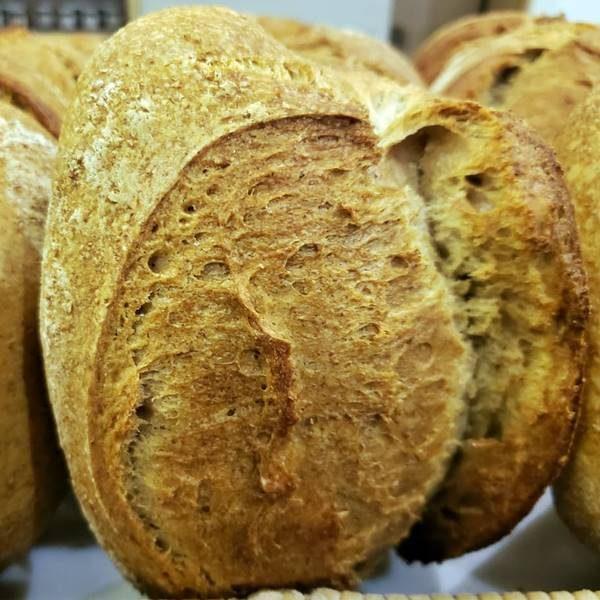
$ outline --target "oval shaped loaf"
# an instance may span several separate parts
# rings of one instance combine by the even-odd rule
[[[496,477],[483,478],[476,523],[495,500],[503,500],[487,535],[500,535],[518,519],[553,476],[570,443],[580,373],[585,299],[583,278],[565,191],[550,153],[509,118],[471,103],[440,100],[390,84],[365,107],[325,72],[278,44],[251,20],[224,9],[172,9],[133,22],[103,45],[83,74],[74,108],[65,124],[44,253],[42,333],[50,393],[77,494],[97,536],[132,580],[154,595],[220,596],[258,588],[352,584],[363,561],[402,539],[439,486],[464,434],[468,436],[454,470],[472,488],[483,463],[499,465]],[[515,504],[506,504],[507,490],[518,490]]]
[[[572,197],[581,240],[582,253],[588,273],[592,311],[588,331],[589,344],[590,348],[579,429],[570,460],[555,488],[555,496],[559,513],[580,539],[600,552],[600,312],[600,192],[600,175],[597,164],[597,157],[600,150],[600,88],[596,88],[582,105],[574,111],[557,140],[556,147]]]
[[[45,393],[39,347],[37,314],[40,270],[40,256],[45,216],[56,149],[55,143],[45,130],[29,116],[18,109],[0,101],[0,219],[2,223],[0,238],[0,295],[3,299],[0,320],[0,409],[3,415],[0,424],[0,565],[5,564],[29,548],[58,502],[65,487],[64,469],[56,442],[53,422]]]
[[[99,539],[131,578],[154,595],[220,596],[262,587],[354,583],[361,562],[404,537],[441,479],[462,432],[465,389],[472,357],[453,320],[453,296],[438,269],[419,203],[377,170],[382,156],[364,108],[342,94],[328,76],[269,37],[253,21],[223,9],[173,9],[135,21],[103,44],[80,79],[79,92],[61,135],[61,149],[46,238],[41,316],[48,383],[62,441],[80,502]]]
[[[448,63],[432,84],[431,91],[456,97],[475,100],[492,107],[509,110],[523,118],[551,145],[564,126],[565,120],[573,109],[586,98],[595,82],[600,78],[600,28],[594,25],[552,20],[530,23],[516,30],[493,39],[485,39],[464,44]]]
[[[467,42],[498,36],[518,28],[532,19],[527,14],[521,11],[507,11],[493,11],[486,13],[474,15],[469,15],[451,22],[432,33],[415,52],[413,59],[418,71],[427,84],[431,84],[439,74],[455,53]]]
[[[337,69],[342,69],[352,75],[364,70],[370,73],[388,78],[400,84],[424,85],[421,78],[408,58],[389,44],[380,41],[358,32],[337,29],[321,25],[311,25],[289,19],[262,16],[258,18],[260,25],[271,35],[290,49],[319,64]]]

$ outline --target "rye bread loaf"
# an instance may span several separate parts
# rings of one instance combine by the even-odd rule
[[[391,45],[358,32],[337,29],[321,25],[312,25],[289,19],[262,16],[258,18],[260,25],[271,35],[290,49],[319,64],[353,74],[364,71],[388,78],[400,84],[424,85],[421,78],[409,59]]]
[[[486,105],[511,111],[523,118],[551,145],[562,130],[570,112],[586,98],[594,84],[600,77],[600,28],[594,25],[553,20],[545,22],[532,22],[516,30],[493,39],[486,39],[464,44],[448,63],[430,87],[433,92],[457,97],[476,100]]]
[[[579,538],[596,550],[600,551],[600,310],[600,174],[597,159],[600,152],[600,89],[596,88],[582,105],[574,111],[556,142],[556,148],[570,190],[580,234],[582,253],[588,274],[592,312],[588,332],[590,352],[580,420],[576,440],[570,461],[554,489],[559,513]]]
[[[99,539],[135,582],[153,594],[220,596],[268,586],[353,584],[361,562],[404,537],[442,477],[462,431],[464,394],[471,356],[454,323],[451,294],[436,266],[425,228],[418,226],[419,208],[394,184],[375,177],[381,154],[364,108],[343,95],[325,73],[279,44],[252,20],[223,9],[196,8],[168,10],[134,22],[104,44],[80,78],[79,92],[61,135],[61,150],[45,248],[42,315],[47,377],[62,442],[81,504]]]
[[[37,314],[40,270],[40,259],[44,221],[50,190],[50,178],[55,155],[55,142],[37,122],[17,108],[0,101],[0,220],[2,224],[0,236],[0,295],[2,302],[0,321],[0,408],[2,415],[0,422],[0,566],[5,564],[29,548],[55,507],[65,486],[64,470],[55,437],[54,428],[45,392],[39,347]]]
[[[251,20],[224,9],[190,8],[159,12],[127,26],[101,47],[80,79],[79,92],[65,124],[45,244],[41,318],[47,377],[62,444],[80,502],[100,541],[135,583],[154,595],[215,597],[270,586],[351,585],[363,560],[403,539],[440,483],[465,431],[493,431],[490,447],[507,449],[496,441],[495,402],[508,402],[502,415],[530,417],[537,436],[552,436],[554,446],[539,456],[524,441],[510,467],[541,467],[528,491],[534,496],[555,470],[570,441],[580,355],[583,283],[561,181],[550,158],[530,170],[526,155],[539,149],[511,120],[471,103],[437,100],[394,86],[389,96],[373,99],[371,114],[325,71],[284,48]],[[525,358],[541,370],[531,381],[519,370],[522,386],[546,391],[544,376],[551,370],[560,384],[526,406],[492,390],[467,422],[466,408],[478,395],[486,370],[502,369],[502,343],[512,364]],[[453,187],[450,196],[434,185],[438,177]],[[519,249],[528,261],[526,274],[520,273]],[[489,342],[490,359],[480,357]]]
[[[414,63],[423,80],[428,84],[432,83],[448,62],[464,43],[485,38],[496,37],[521,26],[531,19],[526,13],[519,11],[510,11],[496,11],[475,15],[469,15],[451,22],[437,30],[426,39],[416,51],[413,57]]]

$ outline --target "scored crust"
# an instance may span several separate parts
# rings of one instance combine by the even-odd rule
[[[130,578],[153,595],[218,597],[267,586],[353,585],[363,561],[404,537],[443,476],[464,427],[464,391],[473,361],[454,321],[452,294],[437,268],[419,199],[378,170],[381,154],[364,109],[341,91],[325,72],[286,49],[251,21],[225,9],[195,8],[164,11],[132,23],[101,47],[80,79],[79,92],[61,135],[61,152],[46,236],[41,314],[47,380],[63,446],[78,497],[96,535]]]
[[[470,15],[456,20],[438,29],[424,41],[416,51],[413,58],[415,64],[424,81],[429,84],[434,81],[453,55],[457,52],[464,43],[485,38],[495,37],[516,29],[532,19],[526,13],[519,11],[492,11],[492,12],[476,15]]]
[[[559,167],[551,151],[514,118],[468,103],[449,105],[443,99],[428,105],[432,126],[437,115],[442,128],[430,127],[405,140],[393,154],[413,155],[419,164],[412,181],[428,208],[429,226],[438,252],[440,268],[452,285],[457,303],[457,323],[474,350],[476,362],[467,395],[469,413],[466,434],[449,473],[418,524],[399,550],[409,560],[433,561],[455,556],[491,543],[510,531],[530,509],[564,464],[572,440],[584,358],[584,330],[587,314],[587,297],[572,212]],[[383,126],[383,146],[393,147],[395,135],[405,135],[411,126],[404,117],[396,124]],[[373,103],[382,114],[391,113],[377,97]],[[413,91],[411,102],[423,106],[428,102]],[[443,122],[439,115],[453,115],[456,122]]]
[[[596,80],[600,77],[600,28],[594,25],[554,21],[530,23],[516,30],[492,40],[481,40],[465,44],[450,60],[431,86],[433,92],[461,98],[476,100],[486,105],[513,112],[523,118],[551,144],[563,128],[565,119],[576,106],[587,97]]]
[[[556,143],[556,149],[563,168],[574,206],[580,235],[583,259],[588,273],[592,311],[588,330],[589,356],[578,433],[569,463],[555,486],[555,498],[559,513],[579,538],[595,550],[600,552],[600,315],[599,311],[600,299],[600,198],[599,192],[600,178],[597,163],[597,157],[600,150],[600,90],[596,89],[580,107],[574,111]]]
[[[357,32],[337,29],[320,25],[311,25],[289,19],[261,16],[257,20],[265,30],[288,48],[301,54],[305,57],[325,66],[344,69],[355,75],[359,70],[365,70],[376,75],[386,77],[400,84],[424,85],[421,79],[408,58],[391,45]]]
[[[18,109],[0,101],[0,217],[3,225],[0,240],[0,293],[2,297],[2,312],[0,318],[0,406],[3,416],[0,425],[0,564],[4,565],[30,547],[56,506],[65,488],[65,476],[55,437],[53,423],[45,393],[38,337],[37,314],[40,268],[40,258],[45,214],[50,191],[50,180],[56,144],[37,122]]]

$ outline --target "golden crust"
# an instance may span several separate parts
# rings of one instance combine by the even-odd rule
[[[464,43],[485,38],[495,37],[516,29],[532,19],[526,13],[519,11],[492,11],[492,12],[476,15],[470,15],[454,21],[440,28],[427,38],[415,52],[413,59],[417,69],[427,84],[432,83],[455,53],[459,50]]]
[[[258,21],[266,31],[287,47],[324,66],[347,69],[351,75],[363,70],[388,78],[400,84],[423,85],[422,80],[407,57],[390,45],[356,32],[340,30],[320,25],[310,25],[293,20],[271,17],[259,17]]]
[[[46,238],[41,316],[47,378],[62,443],[80,502],[98,537],[128,575],[153,594],[217,596],[270,585],[353,584],[359,562],[402,538],[443,476],[461,430],[469,354],[452,320],[451,298],[429,252],[426,230],[415,224],[421,210],[395,184],[373,178],[381,154],[363,108],[347,97],[324,72],[287,50],[250,21],[224,9],[171,9],[134,22],[105,43],[82,75],[73,108],[65,124]]]
[[[576,106],[587,97],[591,88],[600,77],[600,28],[593,25],[555,21],[543,22],[533,22],[516,30],[493,39],[476,41],[465,44],[453,56],[431,86],[433,92],[477,101],[496,108],[509,110],[523,118],[551,144],[562,129],[565,119]]]
[[[596,550],[600,551],[600,319],[598,310],[600,303],[600,215],[599,173],[597,165],[597,157],[600,150],[600,90],[596,89],[580,107],[574,111],[556,142],[556,148],[563,167],[573,202],[581,240],[582,253],[588,273],[592,311],[588,332],[590,350],[578,433],[570,461],[555,487],[555,497],[559,512],[564,520],[580,539]]]
[[[0,101],[0,217],[3,225],[0,240],[0,291],[3,301],[0,323],[0,406],[3,416],[0,425],[0,563],[4,564],[28,549],[42,529],[59,500],[65,487],[65,476],[54,434],[53,422],[45,394],[37,330],[37,305],[41,248],[46,207],[50,190],[50,173],[54,159],[55,143],[33,119],[18,109]]]
[[[539,265],[543,280],[540,301],[552,326],[548,329],[546,342],[532,347],[519,341],[515,346],[528,351],[515,355],[507,339],[500,344],[500,358],[491,371],[481,366],[479,384],[490,392],[499,381],[508,380],[503,399],[487,422],[492,426],[487,433],[474,421],[446,479],[421,520],[400,548],[401,555],[410,560],[439,561],[488,545],[508,533],[529,510],[565,464],[571,444],[577,416],[586,346],[584,334],[588,311],[585,276],[582,268],[573,213],[559,167],[551,150],[522,125],[507,114],[493,113],[505,126],[504,139],[496,139],[493,146],[480,140],[480,148],[493,171],[505,160],[505,168],[522,177],[507,193],[515,203],[520,196],[524,203],[516,213],[507,213],[500,219],[505,231],[517,230],[526,237],[517,244],[518,252],[512,267],[517,278],[499,297],[507,303],[500,309],[504,328],[510,336],[527,338],[527,329],[538,328],[545,317],[535,315],[535,301],[531,299],[531,322],[520,332],[515,325],[521,318],[518,296],[527,294],[535,283],[530,267],[549,251],[556,261],[552,274]],[[476,416],[487,395],[479,393],[471,405],[471,414]],[[529,230],[533,214],[539,221],[539,231]],[[502,265],[497,264],[498,272],[491,280],[502,274]],[[495,238],[507,234],[490,231]]]

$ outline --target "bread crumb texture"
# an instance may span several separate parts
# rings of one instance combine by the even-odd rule
[[[456,322],[476,357],[465,400],[469,408],[464,440],[439,491],[399,552],[410,560],[441,560],[489,544],[508,532],[530,508],[566,460],[575,421],[582,370],[587,297],[572,211],[558,165],[550,150],[512,117],[467,102],[450,106],[443,100],[434,100],[427,108],[431,125],[394,144],[395,136],[414,129],[414,113],[409,110],[389,126],[382,140],[392,148],[389,158],[414,165],[408,175],[409,184],[423,198],[438,265],[454,295]],[[424,100],[413,92],[413,103],[424,107]]]

